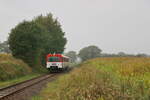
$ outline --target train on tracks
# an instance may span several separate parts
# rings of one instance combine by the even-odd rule
[[[46,68],[48,68],[50,72],[58,71],[62,71],[67,70],[70,65],[70,61],[69,57],[66,56],[62,54],[48,54],[46,58]]]

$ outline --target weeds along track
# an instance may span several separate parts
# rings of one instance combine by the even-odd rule
[[[58,74],[48,74],[44,75],[34,78],[30,80],[25,81],[20,83],[3,88],[0,89],[0,100],[28,100],[29,98],[30,97],[39,92],[46,83],[54,79]]]

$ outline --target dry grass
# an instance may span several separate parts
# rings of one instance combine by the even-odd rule
[[[95,58],[97,59],[90,60],[85,62],[81,64],[79,68],[77,68],[70,73],[60,77],[59,79],[53,82],[48,84],[48,87],[41,92],[39,96],[35,96],[32,100],[150,100],[150,58]]]
[[[15,78],[20,77],[27,74],[31,73],[32,71],[30,67],[27,67],[29,66],[22,61],[18,59],[13,58],[10,54],[0,54],[0,81],[4,81],[6,80]]]

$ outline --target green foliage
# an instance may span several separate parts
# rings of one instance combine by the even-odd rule
[[[38,62],[38,59],[35,59],[39,56],[37,55],[41,52],[39,52],[42,47],[42,44],[45,42],[43,41],[44,37],[42,35],[44,31],[36,24],[33,22],[29,22],[25,21],[19,24],[13,29],[12,29],[10,34],[9,37],[9,42],[10,48],[12,52],[12,55],[17,58],[20,58],[21,59],[31,66],[35,66],[33,65]]]
[[[68,56],[70,58],[70,62],[73,63],[75,63],[77,59],[77,55],[75,51],[70,51],[64,55]]]
[[[67,44],[67,39],[64,37],[65,33],[63,32],[60,24],[57,20],[58,19],[54,19],[52,15],[53,14],[49,14],[46,16],[42,16],[42,15],[35,18],[33,21],[39,26],[43,29],[45,30],[45,37],[44,41],[45,41],[43,45],[44,47],[43,56],[41,60],[42,60],[42,64],[44,65],[45,61],[45,55],[49,53],[61,53],[63,52],[65,48],[64,49],[66,42]]]
[[[46,31],[46,32],[45,36],[46,34],[45,45],[44,43],[46,53],[62,53],[64,51],[64,47],[67,41],[65,37],[64,36],[65,33],[62,31],[60,23],[56,20],[58,19],[53,19],[53,18],[52,14],[48,14],[47,16],[42,16],[42,15],[37,17],[33,20],[36,24]]]
[[[3,41],[5,42],[0,43],[0,54],[1,52],[4,53],[11,53],[10,49],[9,48],[8,42],[7,41]]]
[[[86,48],[81,49],[79,53],[79,57],[84,61],[88,59],[90,59],[94,58],[99,57],[102,51],[102,50],[97,47],[98,46],[91,45],[93,46],[84,47]]]
[[[101,54],[100,57],[150,57],[148,54],[141,53],[134,55],[136,54],[129,54],[122,52],[118,52],[117,54],[113,53],[112,54],[104,53]]]
[[[48,53],[61,53],[64,51],[64,47],[67,41],[65,37],[64,38],[64,33],[61,28],[61,26],[57,20],[52,17],[52,14],[48,14],[47,16],[42,16],[42,15],[37,17],[31,21],[25,21],[21,23],[18,24],[15,28],[11,30],[11,32],[9,36],[9,42],[10,48],[14,57],[19,58],[21,59],[32,67],[39,66],[37,67],[44,65],[45,63],[45,58]]]
[[[150,57],[148,55],[143,53],[140,53],[135,56],[137,57]]]

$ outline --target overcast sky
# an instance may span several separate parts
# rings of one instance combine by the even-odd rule
[[[150,0],[0,0],[0,41],[6,40],[11,29],[20,22],[24,20],[30,20],[37,16],[41,14],[45,14],[51,12],[54,16],[58,18],[60,22],[68,40],[66,47],[66,51],[73,50],[78,51],[82,48],[89,45],[96,45],[100,47],[104,52],[111,53],[116,53],[120,51],[123,51],[127,53],[146,53],[150,54]]]

